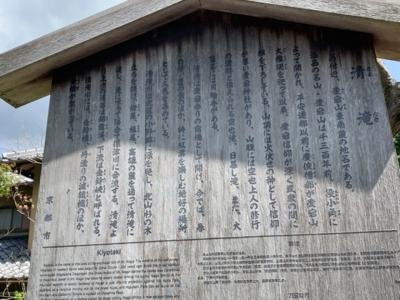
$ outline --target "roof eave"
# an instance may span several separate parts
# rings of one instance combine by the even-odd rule
[[[372,0],[366,0],[361,3],[357,0],[338,0],[334,1],[318,0],[129,0],[110,9],[54,32],[0,55],[0,97],[13,106],[19,107],[49,94],[51,89],[52,71],[128,40],[200,9],[204,9],[308,24],[370,33],[374,36],[376,51],[379,57],[390,59],[400,60],[400,3],[395,0],[388,0],[379,3]]]

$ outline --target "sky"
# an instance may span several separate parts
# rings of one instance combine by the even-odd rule
[[[122,2],[124,0],[70,0],[66,1],[48,0],[0,0],[0,53],[7,51],[15,47],[91,15]],[[49,101],[49,96],[27,105],[15,109],[0,99],[0,153],[31,148],[42,147],[44,143]],[[386,66],[392,76],[396,81],[400,81],[400,62],[389,61],[385,61]]]
[[[43,35],[70,24],[122,2],[124,0],[70,0],[66,1],[50,0],[0,0],[0,54],[22,44],[30,41]],[[44,143],[49,101],[49,96],[17,109],[15,109],[0,99],[0,154],[6,152],[31,148],[42,147]]]

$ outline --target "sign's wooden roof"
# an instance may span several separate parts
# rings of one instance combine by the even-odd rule
[[[0,97],[12,105],[18,107],[49,94],[51,87],[52,71],[56,69],[91,55],[120,43],[200,9],[228,12],[237,14],[276,19],[314,25],[371,33],[374,37],[377,55],[383,58],[400,60],[400,0],[278,0],[129,0],[119,5],[30,42],[0,55]]]

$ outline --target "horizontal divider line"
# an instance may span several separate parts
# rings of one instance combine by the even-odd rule
[[[161,243],[180,242],[200,241],[213,240],[224,240],[241,239],[258,238],[291,237],[314,236],[321,236],[344,235],[368,234],[383,233],[396,233],[398,230],[378,230],[374,231],[358,231],[348,232],[326,233],[313,233],[305,234],[307,233],[299,234],[290,234],[268,235],[249,236],[227,237],[221,237],[199,238],[178,239],[162,240],[136,241],[130,242],[103,243],[93,244],[62,245],[48,246],[43,246],[43,249],[66,248],[80,247],[103,246],[109,246],[131,244]]]

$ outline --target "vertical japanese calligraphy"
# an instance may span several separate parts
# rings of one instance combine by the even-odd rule
[[[288,218],[290,226],[295,228],[298,227],[298,219],[299,217],[298,212],[297,193],[295,188],[292,145],[289,126],[288,102],[287,95],[287,81],[285,77],[285,72],[287,69],[286,49],[278,47],[275,52],[275,65],[277,76],[276,85],[278,89],[278,99],[279,111],[282,120],[280,124],[281,137],[283,148],[283,158],[284,172],[286,184],[286,195],[288,210]]]
[[[87,174],[88,164],[88,158],[89,154],[85,147],[80,156],[80,175],[78,193],[77,215],[76,220],[76,229],[84,233],[86,209],[88,208],[89,196],[89,179]],[[92,137],[91,134],[91,130],[92,132],[90,119],[91,111],[91,77],[86,75],[84,82],[83,109],[83,120],[81,134],[81,141],[83,145],[87,147],[91,141]]]
[[[53,213],[54,207],[54,196],[47,196],[45,200],[45,211],[44,216],[42,221],[43,225],[41,238],[47,241],[48,239],[49,241],[52,236]]]
[[[210,73],[209,77],[210,85],[210,96],[209,94],[210,101],[211,123],[211,128],[215,131],[219,131],[218,122],[218,98],[217,89],[216,68],[216,63],[217,65],[216,56],[214,55],[209,56]]]
[[[332,195],[338,195],[338,193],[333,185],[334,180],[333,177],[333,170],[331,154],[331,150],[328,141],[329,136],[327,120],[328,120],[326,113],[328,109],[327,103],[327,99],[324,99],[323,94],[323,84],[321,76],[321,66],[318,49],[316,45],[311,45],[311,50],[310,55],[312,72],[313,86],[315,97],[315,109],[317,117],[318,131],[318,142],[319,152],[322,163],[321,169],[324,177],[328,184],[326,191],[327,196],[326,200],[326,204],[328,208],[328,217],[330,226],[337,226],[338,224],[339,211],[337,210],[338,202],[338,198],[329,196]],[[337,68],[333,66],[337,62],[332,61],[331,75],[335,78],[337,78]]]
[[[106,73],[106,68],[102,65],[100,72],[100,81],[99,102],[98,107],[97,130],[97,139],[101,144],[96,147],[96,177],[95,182],[93,212],[93,232],[96,236],[100,237],[102,232],[101,225],[102,211],[103,203],[106,191],[106,180],[105,157],[105,149],[104,142],[106,141],[107,131],[107,125],[108,117],[106,114],[106,106],[107,102],[106,93],[107,82]]]
[[[227,122],[228,139],[229,159],[229,176],[228,176],[230,188],[232,194],[231,198],[232,206],[233,221],[232,228],[233,231],[241,231],[241,214],[240,197],[239,193],[240,189],[240,185],[238,171],[238,149],[237,124],[237,117],[235,109],[235,104],[237,104],[234,93],[233,68],[232,54],[230,51],[225,54],[224,68],[225,78],[227,113],[228,111]]]
[[[88,163],[88,152],[89,151],[85,150],[81,152],[80,159],[80,175],[79,180],[77,209],[76,224],[76,230],[84,232],[85,214],[88,203],[89,189],[87,173]]]
[[[71,81],[70,84],[68,100],[68,107],[67,111],[68,115],[67,123],[68,121],[67,134],[67,138],[72,141],[73,141],[74,137],[74,130],[75,116],[76,102],[77,92],[79,88],[79,84],[78,79],[74,76]]]
[[[344,83],[345,78],[357,83],[373,79],[372,64],[350,61],[342,72],[347,55],[333,47],[322,48],[321,43],[299,33],[291,37],[287,34],[278,35],[272,30],[250,30],[240,26],[230,32],[214,24],[205,32],[192,32],[189,39],[175,44],[162,43],[145,50],[132,51],[110,63],[69,78],[65,92],[68,100],[66,104],[65,133],[73,132],[74,140],[79,139],[79,168],[75,223],[76,231],[86,232],[86,227],[91,223],[92,233],[100,240],[108,235],[115,239],[121,231],[126,238],[138,238],[155,239],[160,236],[160,225],[168,220],[180,238],[213,235],[223,232],[209,227],[216,219],[216,215],[225,212],[226,217],[223,221],[232,235],[253,234],[260,232],[280,233],[339,228],[347,213],[345,207],[347,199],[355,194],[354,187],[361,182],[354,181],[353,156],[360,151],[354,149],[348,132],[377,128],[384,113],[370,105],[354,110],[349,105]],[[169,219],[159,212],[165,201],[169,201]],[[220,44],[212,44],[217,40],[225,41]],[[218,201],[229,203],[221,207]],[[71,120],[70,110],[76,112]]]
[[[170,138],[169,129],[169,78],[168,61],[163,61],[162,66],[162,72],[161,77],[162,75],[162,135],[166,138]]]
[[[243,100],[245,115],[244,117],[247,129],[247,136],[244,137],[246,142],[245,146],[247,159],[247,173],[248,191],[250,214],[250,225],[253,230],[258,230],[262,227],[261,216],[261,211],[259,195],[257,187],[257,171],[255,137],[253,123],[253,102],[252,98],[250,68],[249,55],[244,32],[242,32],[243,36],[242,40],[243,46],[241,55],[243,88]]]
[[[99,105],[97,132],[97,139],[104,143],[107,135],[107,130],[108,126],[107,125],[108,117],[106,113],[106,107],[107,97],[106,99],[107,84],[106,69],[103,65],[101,68],[100,75],[101,76],[100,83],[100,98]]]
[[[267,199],[269,208],[270,228],[276,228],[280,226],[278,206],[276,192],[276,182],[274,160],[274,153],[272,141],[272,126],[270,96],[268,92],[268,81],[266,61],[266,50],[261,48],[258,51],[258,57],[261,86],[261,93],[263,109],[262,120],[263,128],[264,150],[265,174],[265,182],[267,185]]]
[[[121,142],[121,122],[122,100],[122,89],[121,85],[122,81],[122,67],[120,63],[115,66],[115,80],[114,109],[113,135],[112,154],[112,164],[111,187],[111,196],[112,208],[109,214],[109,221],[110,237],[113,238],[117,237],[118,233],[119,223],[119,218],[120,212],[118,208],[119,206],[119,196],[118,196],[120,188],[120,164]]]
[[[346,189],[353,190],[353,180],[351,172],[351,156],[349,144],[349,139],[348,135],[345,115],[347,110],[347,104],[343,96],[343,90],[340,85],[340,80],[338,76],[338,70],[337,55],[334,51],[330,51],[329,56],[330,67],[330,71],[331,77],[334,82],[334,86],[332,89],[333,99],[335,106],[336,125],[337,133],[339,140],[339,149],[341,165],[342,169],[344,172],[343,180],[344,180]]]
[[[182,56],[182,52],[181,45],[179,45],[177,61],[177,107],[178,129],[178,162],[177,171],[178,177],[177,188],[178,210],[178,231],[181,233],[187,233],[188,229],[188,204],[187,183],[186,176],[187,172],[186,163],[187,141],[187,136],[185,123],[186,123],[185,89],[185,62]]]
[[[194,147],[195,151],[194,156],[195,163],[194,167],[194,171],[196,182],[196,186],[194,190],[195,194],[195,198],[197,203],[197,207],[196,209],[198,218],[198,222],[196,228],[196,232],[202,232],[206,230],[204,221],[206,214],[205,203],[204,177],[203,172],[204,172],[203,157],[203,146],[202,113],[201,82],[200,66],[196,64],[193,69],[193,84],[194,124]]]
[[[298,135],[300,139],[300,143],[302,156],[302,162],[305,180],[304,185],[306,206],[308,213],[308,223],[312,226],[318,226],[318,216],[316,191],[314,155],[311,151],[309,129],[309,123],[307,113],[306,100],[304,96],[302,67],[299,47],[295,44],[293,51],[293,55],[294,61],[293,66],[293,70],[295,74],[295,89],[297,93],[296,100],[296,104],[298,123],[298,128],[299,130]]]
[[[153,214],[153,190],[153,179],[154,175],[153,170],[153,146],[155,142],[155,131],[154,129],[155,123],[153,111],[153,72],[151,69],[147,69],[146,73],[145,84],[145,163],[145,175],[144,212],[144,234],[149,236],[152,232]]]
[[[128,152],[128,196],[127,227],[127,235],[132,237],[135,233],[135,229],[137,225],[137,214],[136,210],[137,198],[137,180],[138,182],[137,173],[138,162],[137,159],[137,147],[140,130],[139,119],[138,121],[140,109],[137,87],[137,70],[136,59],[134,56],[134,60],[131,66],[130,72],[131,80],[130,94],[129,117],[130,122],[129,133],[129,140],[130,146]]]

